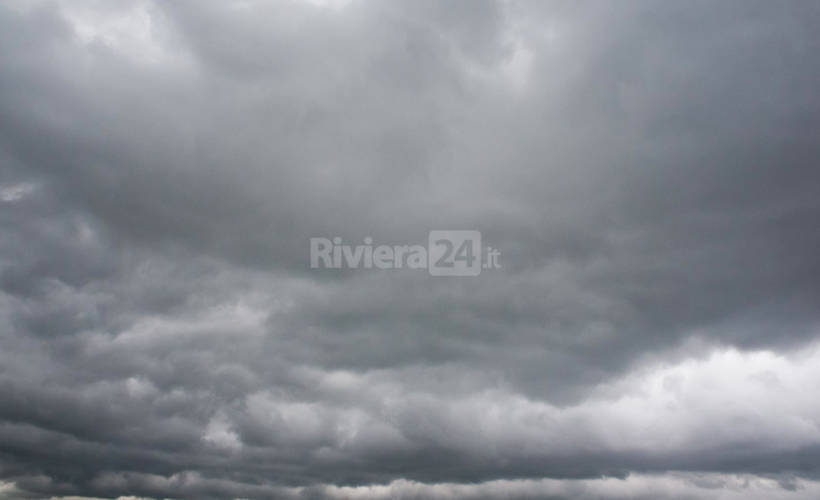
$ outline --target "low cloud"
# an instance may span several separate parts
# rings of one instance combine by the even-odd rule
[[[5,2],[0,11],[0,491],[5,497],[369,498],[816,498],[820,408],[810,398],[820,371],[818,340],[820,176],[816,167],[820,110],[816,4],[758,2],[605,4],[477,2],[132,2]],[[419,270],[310,269],[309,238],[375,239],[391,246],[423,241],[436,229],[476,230],[501,254],[500,266],[475,277],[433,277]]]

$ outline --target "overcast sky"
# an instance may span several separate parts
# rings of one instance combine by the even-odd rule
[[[94,497],[303,499],[812,500],[820,495],[820,1],[426,1],[328,0],[280,2],[7,0],[0,3],[0,498]],[[422,244],[437,229],[477,230],[500,254],[500,269],[486,269],[477,277],[431,277],[425,270],[310,269],[310,237],[394,244]]]

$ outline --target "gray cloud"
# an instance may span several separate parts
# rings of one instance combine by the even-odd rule
[[[817,169],[819,120],[818,7],[811,2],[633,3],[427,2],[131,2],[8,2],[0,14],[0,437],[0,496],[123,496],[206,498],[713,498],[712,489],[727,498],[813,498],[820,445],[820,409],[810,399],[818,371],[820,174]],[[308,239],[317,236],[404,244],[424,242],[430,229],[476,229],[501,252],[502,267],[473,278],[434,278],[415,270],[309,270]]]

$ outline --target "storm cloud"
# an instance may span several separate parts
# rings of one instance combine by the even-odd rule
[[[820,491],[820,257],[820,3],[807,1],[631,2],[397,1],[10,1],[0,6],[0,498],[247,498],[810,499]],[[415,269],[311,269],[308,243],[313,236],[401,245],[426,243],[429,230],[477,230],[500,254],[500,266],[473,277],[434,277]]]

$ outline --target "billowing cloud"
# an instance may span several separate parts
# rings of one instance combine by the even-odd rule
[[[820,456],[820,408],[811,397],[820,373],[820,259],[819,94],[820,7],[810,2],[622,3],[294,1],[276,2],[10,1],[0,10],[0,497],[366,498],[816,498]],[[311,270],[308,251],[311,236],[402,245],[422,243],[434,229],[471,229],[501,252],[501,266],[474,277],[434,277],[415,269]]]

